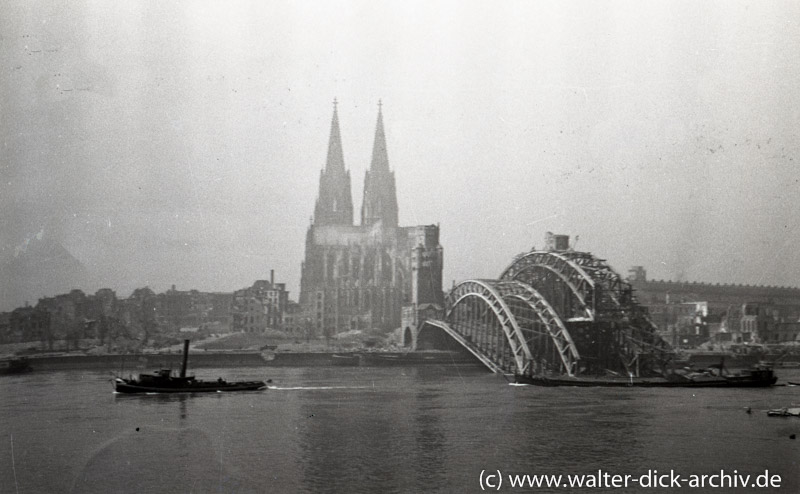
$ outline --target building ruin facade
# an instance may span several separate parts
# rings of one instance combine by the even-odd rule
[[[676,348],[684,347],[689,348],[708,342],[713,345],[738,344],[795,344],[800,341],[800,288],[794,287],[763,286],[660,280],[648,279],[646,269],[641,266],[634,266],[629,271],[628,280],[636,291],[636,295],[642,305],[648,308],[651,320],[658,326],[662,336]]]

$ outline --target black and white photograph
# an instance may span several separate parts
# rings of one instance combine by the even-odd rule
[[[800,72],[800,3],[791,1],[257,0],[0,0],[0,494],[637,492],[800,493]]]

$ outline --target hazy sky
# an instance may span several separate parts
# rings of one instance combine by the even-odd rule
[[[2,248],[5,255],[40,231],[58,240],[89,269],[95,281],[88,291],[107,285],[126,297],[135,286],[230,291],[267,277],[271,268],[297,299],[304,241],[325,160],[334,97],[338,98],[345,162],[353,178],[354,210],[360,211],[364,173],[370,162],[378,99],[382,99],[390,164],[396,175],[401,225],[440,223],[446,281],[498,276],[515,254],[542,245],[546,230],[580,237],[575,247],[595,253],[624,274],[631,265],[645,265],[651,278],[800,286],[800,138],[800,2],[428,2],[123,1],[79,2],[4,0],[0,6],[0,195]]]

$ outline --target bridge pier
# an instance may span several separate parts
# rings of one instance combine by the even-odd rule
[[[403,307],[401,322],[402,326],[401,341],[403,348],[413,351],[419,350],[418,337],[421,327],[427,319],[441,319],[444,311],[439,304],[431,303],[424,303]]]

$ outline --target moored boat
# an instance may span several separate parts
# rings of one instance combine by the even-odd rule
[[[334,366],[356,366],[360,365],[361,357],[356,354],[331,354],[331,364]]]
[[[188,352],[189,340],[184,340],[183,360],[180,375],[174,377],[171,369],[163,369],[151,374],[139,374],[138,378],[129,378],[115,377],[114,382],[115,391],[119,393],[186,393],[209,392],[224,392],[258,390],[266,388],[266,383],[262,381],[249,381],[229,382],[220,378],[215,381],[203,381],[186,375],[186,369],[188,361]]]
[[[446,365],[473,364],[477,361],[474,356],[465,352],[437,351],[430,352],[424,351],[417,351],[413,352],[400,353],[386,352],[365,352],[360,355],[360,365],[368,367],[379,366],[407,366],[430,365]]]
[[[791,416],[800,417],[800,408],[794,407],[796,408],[792,408],[784,407],[786,408],[772,409],[767,411],[767,416],[772,416],[789,417]]]
[[[559,376],[555,377],[543,376],[530,376],[516,375],[516,382],[520,384],[528,384],[542,386],[611,387],[678,387],[707,388],[734,387],[738,388],[755,387],[768,387],[773,385],[778,381],[771,368],[758,367],[735,374],[689,373],[681,374],[675,373],[664,376],[649,377],[595,376]]]
[[[0,375],[7,374],[20,374],[30,372],[33,370],[28,359],[24,357],[20,358],[14,358],[0,361]]]

